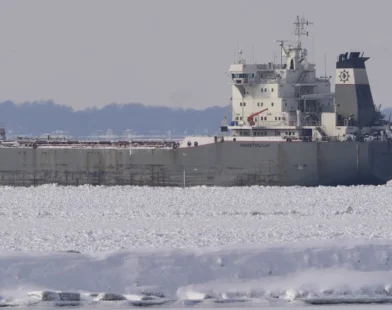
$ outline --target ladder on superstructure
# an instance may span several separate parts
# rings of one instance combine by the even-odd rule
[[[297,93],[298,100],[301,100],[301,96],[306,94],[310,94],[312,90],[313,86],[299,86],[299,90],[298,88]],[[311,71],[305,70],[304,69],[297,80],[297,84],[302,84],[306,83],[306,81],[308,74]]]

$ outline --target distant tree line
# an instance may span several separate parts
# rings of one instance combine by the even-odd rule
[[[0,122],[6,126],[7,132],[11,131],[13,135],[39,135],[59,130],[67,132],[73,136],[86,136],[110,129],[115,135],[121,135],[124,131],[129,130],[137,134],[164,133],[170,131],[175,135],[188,134],[199,134],[207,131],[213,134],[219,130],[220,123],[224,116],[228,116],[229,107],[213,107],[202,110],[170,108],[169,107],[147,106],[138,103],[120,104],[113,103],[100,108],[88,108],[78,112],[67,106],[59,105],[52,101],[27,102],[22,104],[16,104],[10,101],[0,102]]]

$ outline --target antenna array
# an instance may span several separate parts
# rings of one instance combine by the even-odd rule
[[[294,24],[296,27],[295,31],[295,35],[298,37],[298,41],[300,41],[302,35],[308,36],[309,34],[305,26],[311,25],[314,23],[312,22],[306,21],[304,17],[300,18],[298,15],[297,18]]]

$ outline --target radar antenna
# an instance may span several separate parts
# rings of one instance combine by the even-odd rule
[[[282,65],[283,59],[282,61],[283,54],[284,52],[285,56],[287,56],[287,52],[285,48],[284,47],[284,42],[287,42],[287,40],[275,40],[275,42],[279,43],[279,44],[281,48],[281,67],[282,69]]]
[[[298,15],[297,18],[294,24],[296,26],[295,33],[296,37],[297,35],[297,42],[301,42],[301,36],[303,35],[308,36],[309,34],[305,26],[311,25],[314,23],[312,22],[306,21],[304,17],[300,18]]]

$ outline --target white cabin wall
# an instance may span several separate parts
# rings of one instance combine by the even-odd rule
[[[321,116],[321,124],[323,128],[327,135],[332,136],[333,136],[337,133],[335,133],[336,129],[336,114],[334,113],[322,113]]]
[[[238,116],[242,116],[243,112],[242,108],[240,105],[240,101],[241,103],[243,99],[240,92],[237,87],[233,86],[232,89],[232,120],[234,121],[238,120],[235,118]]]
[[[284,83],[283,85],[283,82],[279,88],[279,94],[281,98],[290,98],[294,97],[295,92],[295,88],[292,85]]]

